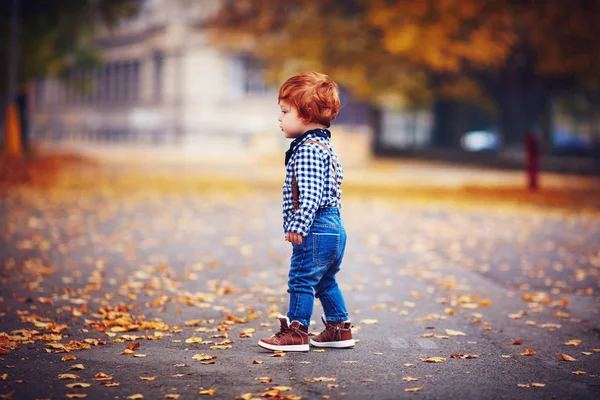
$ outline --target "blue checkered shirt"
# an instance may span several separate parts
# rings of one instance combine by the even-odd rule
[[[341,186],[343,178],[343,170],[336,153],[328,139],[309,134],[303,141],[298,144],[295,151],[286,167],[286,176],[283,188],[283,226],[284,232],[294,232],[306,236],[312,224],[317,210],[322,207],[341,207],[340,201],[342,193]],[[294,210],[292,192],[292,181],[294,170],[299,189],[300,199],[300,206],[298,210]],[[332,156],[322,147],[314,143],[304,143],[309,140],[317,141],[326,145],[331,152]],[[331,160],[337,163],[337,198],[335,188],[335,175]]]

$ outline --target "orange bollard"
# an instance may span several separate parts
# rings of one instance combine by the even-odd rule
[[[7,155],[19,157],[22,155],[21,131],[20,125],[17,106],[15,102],[11,102],[6,109],[5,130],[3,153]]]

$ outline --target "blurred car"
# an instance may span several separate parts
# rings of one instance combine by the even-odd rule
[[[472,152],[495,151],[500,148],[500,137],[494,130],[473,130],[465,133],[461,139],[461,145],[464,150]]]
[[[563,154],[583,154],[589,152],[593,147],[591,142],[586,138],[573,132],[561,127],[554,127],[552,138],[552,148],[554,153]],[[461,146],[465,151],[474,152],[496,151],[501,149],[501,138],[496,129],[490,129],[488,130],[475,130],[467,132],[461,137]]]

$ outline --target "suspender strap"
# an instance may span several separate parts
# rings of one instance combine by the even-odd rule
[[[331,152],[328,147],[324,144],[320,142],[313,140],[309,140],[304,143],[314,143],[320,146],[326,150],[330,157],[330,161],[332,166],[334,170],[334,177],[335,185],[334,189],[337,203],[338,199],[338,172],[337,163],[335,163]],[[294,210],[298,210],[300,205],[300,201],[299,200],[300,196],[298,184],[295,173],[293,170],[292,185],[292,192],[293,204]]]

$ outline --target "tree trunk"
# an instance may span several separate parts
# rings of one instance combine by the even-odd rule
[[[21,140],[22,148],[24,153],[28,152],[30,148],[29,143],[30,132],[29,115],[29,111],[28,102],[29,98],[26,91],[21,91],[17,96],[16,101],[19,113],[20,124],[21,132]]]
[[[371,144],[372,151],[374,155],[381,155],[384,149],[382,138],[382,112],[380,108],[371,104],[369,107],[368,114],[369,126],[370,124],[373,134]]]

